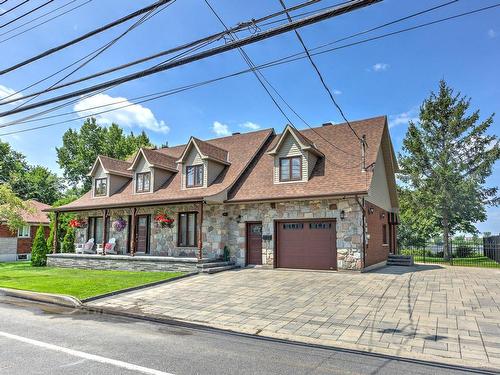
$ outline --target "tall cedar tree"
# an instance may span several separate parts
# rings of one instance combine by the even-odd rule
[[[478,232],[473,223],[486,220],[486,205],[497,206],[500,202],[497,192],[498,187],[485,187],[486,178],[491,175],[494,163],[500,158],[500,150],[498,138],[487,133],[493,122],[493,115],[480,122],[479,109],[469,114],[470,99],[453,90],[442,79],[437,95],[433,91],[429,98],[424,101],[420,109],[419,121],[415,123],[411,122],[404,140],[400,162],[402,173],[400,177],[407,194],[412,195],[411,204],[404,208],[408,214],[416,218],[426,219],[425,223],[427,236],[439,233],[443,236],[445,258],[449,259],[449,236],[458,231],[473,233]]]
[[[32,251],[31,266],[45,266],[46,264],[48,250],[44,233],[44,230],[42,226],[39,226],[32,246]]]
[[[113,124],[108,127],[101,126],[97,123],[95,118],[88,118],[79,130],[70,129],[64,133],[62,147],[56,148],[58,159],[58,163],[63,170],[64,176],[73,187],[77,187],[84,191],[90,190],[91,186],[91,178],[87,176],[98,155],[102,155],[119,159],[125,159],[131,156],[141,147],[151,147],[152,145],[147,135],[143,132],[137,136],[132,133],[126,135],[118,125]]]

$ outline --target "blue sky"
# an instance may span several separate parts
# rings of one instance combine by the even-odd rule
[[[500,8],[315,57],[317,63],[349,119],[359,119],[387,114],[391,124],[391,134],[395,148],[399,151],[409,120],[417,116],[419,106],[443,77],[453,87],[472,98],[472,107],[481,109],[483,117],[500,110]],[[229,132],[272,127],[279,131],[287,124],[252,74],[247,74],[105,115],[99,119],[103,123],[115,120],[128,131],[146,131],[154,143],[183,144],[191,134],[205,139]],[[174,4],[132,32],[74,76],[80,76],[132,60],[221,30],[221,26],[202,0],[177,0]],[[122,16],[152,1],[94,0],[77,10],[11,40],[2,42],[9,34],[1,35],[12,27],[0,29],[0,67],[6,67]],[[220,76],[245,69],[246,65],[235,50],[224,54],[116,87],[95,98],[65,109],[66,111],[138,96]],[[341,122],[340,116],[332,105],[307,61],[302,60],[264,70],[265,76],[310,124],[320,124],[328,121]],[[447,1],[406,1],[386,0],[381,3],[305,28],[301,32],[308,46],[313,47]],[[125,29],[129,23],[18,70],[0,77],[0,91],[18,90],[68,64],[107,42]],[[61,135],[70,127],[77,128],[81,121],[1,138],[25,154],[30,162],[47,166],[60,173],[56,160],[55,148],[61,144]],[[211,0],[212,4],[229,26],[282,9],[278,0],[235,1]],[[302,50],[293,34],[286,34],[246,47],[246,51],[258,65]],[[489,0],[479,1],[461,0],[441,9],[376,32],[369,36],[418,24],[495,3]],[[488,222],[477,225],[481,231],[500,232],[500,208],[490,208]],[[500,171],[498,162],[488,184],[500,186]],[[13,126],[0,131],[23,129],[34,124]],[[498,118],[490,131],[500,134]],[[333,1],[322,0],[320,6],[333,5]],[[303,127],[299,120],[290,115],[297,127]],[[32,0],[31,8],[44,1]],[[287,5],[299,3],[288,0]],[[49,124],[53,120],[35,124]]]

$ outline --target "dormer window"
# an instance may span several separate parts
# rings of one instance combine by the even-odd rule
[[[279,165],[279,170],[280,168],[279,174],[281,182],[292,181],[297,181],[302,180],[302,159],[301,155],[296,157],[292,157],[280,158]]]
[[[151,184],[151,172],[145,172],[141,173],[137,173],[136,176],[136,192],[139,193],[150,192]]]
[[[107,194],[107,178],[97,178],[95,179],[94,190],[94,196],[106,196]]]
[[[191,187],[202,187],[203,185],[204,173],[204,165],[195,165],[193,166],[186,166],[186,187],[190,188]]]

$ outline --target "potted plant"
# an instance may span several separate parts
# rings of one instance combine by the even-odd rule
[[[68,222],[68,225],[72,228],[84,228],[87,226],[87,222],[83,219],[79,218],[74,218]]]
[[[173,217],[173,213],[170,211],[165,209],[163,210],[159,210],[155,213],[154,218],[155,223],[162,228],[169,227],[167,228],[172,228],[173,224],[175,220]]]
[[[126,219],[125,221],[122,217],[118,217],[112,222],[112,226],[115,232],[121,232],[126,228],[127,224]]]

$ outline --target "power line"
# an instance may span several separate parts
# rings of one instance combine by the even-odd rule
[[[370,42],[387,37],[396,35],[411,31],[461,17],[498,7],[500,7],[500,2],[493,5],[458,14],[433,21],[420,24],[412,27],[401,29],[396,31],[365,39],[333,48],[317,52],[311,54],[312,56],[319,55],[354,46]],[[265,69],[301,60],[306,58],[304,51],[299,53],[291,54],[275,60],[256,66],[256,69]],[[180,92],[212,83],[251,72],[251,68],[219,77],[180,88],[168,90],[169,91],[178,90]],[[31,122],[44,120],[50,118],[58,117],[78,112],[74,111],[66,113],[54,115],[27,121],[20,121],[16,120],[9,123],[0,125],[0,127],[4,127]],[[121,102],[124,102],[139,99],[156,95],[158,96],[118,108],[114,110],[158,99],[168,95],[161,95],[167,91],[157,93],[144,95],[140,97],[132,98]],[[2,136],[26,132],[38,129],[40,127],[19,130],[9,133],[0,134]],[[313,48],[310,50],[317,50],[329,45],[336,43],[336,40]],[[103,105],[95,107],[87,108],[84,111],[96,108],[104,107],[110,105]],[[50,124],[42,127],[53,126],[58,124]],[[345,40],[348,36],[338,40]],[[75,121],[80,119],[75,119],[67,121]],[[91,116],[96,114],[91,114],[85,117]],[[78,99],[73,102],[80,100]]]
[[[11,36],[7,38],[0,40],[0,44],[12,39],[45,24],[68,13],[81,7],[91,2],[93,0],[88,0],[83,3],[72,8],[66,11],[48,19],[37,24],[25,30]],[[79,0],[72,0],[51,11],[47,12],[32,19],[7,31],[0,33],[0,37],[1,36],[12,33],[13,31],[17,30],[46,16],[52,14],[61,9],[66,7],[71,4],[76,2]]]
[[[275,36],[285,33],[292,30],[319,22],[351,11],[369,5],[382,1],[380,0],[353,0],[349,6],[343,6],[292,22],[263,32],[257,33],[248,37],[231,42],[170,63],[153,67],[108,81],[42,101],[31,104],[21,109],[7,111],[0,113],[0,117],[3,117],[67,99],[85,94],[119,84],[154,74],[196,61],[225,52]]]
[[[4,24],[0,25],[0,29],[5,27],[33,13],[49,4],[53,2],[55,0],[48,0],[48,1],[29,11],[11,20]]]
[[[358,139],[362,144],[365,148],[365,143],[364,139],[359,136],[350,123],[346,117],[342,109],[335,99],[332,92],[326,83],[319,69],[312,58],[308,49],[299,32],[295,28],[294,32],[303,48],[306,54],[309,61],[313,67],[319,78],[324,88],[328,94],[331,100],[335,106],[338,110],[345,122],[346,122],[353,133]],[[283,0],[278,0],[284,9],[287,8]],[[290,16],[288,12],[287,15],[289,22],[294,22]]]
[[[285,105],[308,127],[316,134],[319,136],[333,147],[343,152],[348,155],[355,156],[348,152],[343,149],[332,143],[325,137],[320,134],[301,116],[296,112],[293,108],[283,97],[278,91],[267,79],[260,70],[257,70],[255,65],[249,56],[244,50],[243,48],[238,48],[240,53],[247,64],[275,105],[278,109],[288,121],[288,122],[296,131],[300,132],[286,114],[279,104],[275,99],[268,89],[266,85],[263,81],[264,80],[278,96]],[[215,10],[210,4],[208,0],[204,0],[207,5],[223,26],[227,30],[229,30],[226,25],[222,19]],[[233,38],[237,38],[235,35]]]
[[[251,26],[255,26],[261,22],[286,13],[286,11],[284,10],[257,19],[253,19],[248,22],[239,23],[237,26],[225,31],[202,38],[164,51],[127,63],[84,77],[66,83],[62,85],[57,85],[48,90],[33,93],[23,96],[26,98],[47,92],[52,91],[89,80],[95,78],[151,60],[191,47],[210,40],[218,40],[229,34],[244,30]],[[311,5],[322,0],[310,0],[287,9],[289,11],[296,10]],[[0,99],[1,100],[0,105],[7,104],[18,100],[4,101],[17,93],[15,93]],[[18,91],[18,93],[32,87],[35,85],[31,85]],[[338,4],[339,5],[346,4],[344,3],[346,2]]]
[[[99,48],[87,55],[83,59],[90,57],[81,64],[66,75],[57,81],[48,88],[49,89],[64,81],[66,79],[98,57],[100,55],[133,30],[165,9],[177,0],[173,0],[170,3],[166,4],[160,9],[156,8],[152,9],[144,15],[132,25],[119,35]],[[23,107],[36,98],[41,94],[34,96],[27,100],[23,103],[15,108],[16,109]],[[35,83],[36,84],[40,83],[53,76],[67,69],[69,66],[68,66],[55,73]],[[20,92],[17,92],[10,95],[10,96],[18,94]],[[28,87],[31,87],[35,84],[33,84]],[[76,63],[70,65],[71,66]],[[78,60],[81,61],[82,59]]]
[[[5,15],[6,14],[7,14],[23,5],[29,2],[31,0],[26,0],[9,9],[0,14],[0,17]]]
[[[21,67],[43,58],[63,49],[96,35],[125,22],[160,6],[170,2],[173,0],[158,0],[158,1],[148,6],[133,12],[119,19],[93,30],[72,40],[50,49],[28,59],[0,71],[0,75],[13,71]]]

